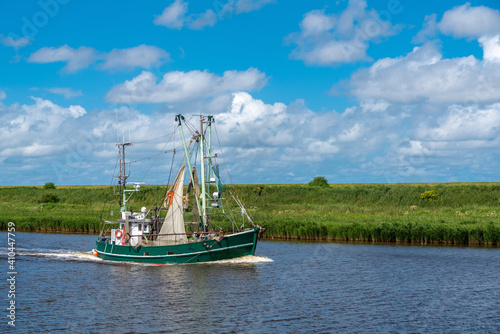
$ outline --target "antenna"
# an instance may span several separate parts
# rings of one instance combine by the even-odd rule
[[[116,105],[116,104],[115,102],[115,107],[116,123],[117,139],[117,144],[119,141],[119,128],[118,117],[118,113]]]
[[[118,114],[117,105],[115,101],[115,115],[116,123],[117,139],[117,143],[119,143],[119,131]],[[115,86],[115,82],[113,79],[113,86]]]

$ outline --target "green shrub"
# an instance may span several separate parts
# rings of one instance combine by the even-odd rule
[[[39,203],[55,203],[59,202],[59,199],[57,195],[50,193],[49,194],[45,194],[40,198]]]
[[[56,189],[55,184],[52,182],[47,182],[49,183],[45,183],[45,186],[44,184],[43,189]]]
[[[329,187],[329,186],[328,182],[326,178],[322,176],[316,176],[312,181],[308,183],[309,186],[320,187]]]
[[[261,185],[259,186],[254,187],[253,192],[260,196],[263,192],[265,188],[265,187]]]

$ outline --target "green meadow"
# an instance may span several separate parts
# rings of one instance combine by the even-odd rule
[[[494,245],[500,244],[500,183],[438,183],[434,184],[334,184],[327,187],[315,187],[307,185],[237,185],[231,191],[241,199],[254,222],[266,228],[265,238],[313,240],[335,240],[368,242],[433,243]],[[103,186],[56,186],[55,190],[42,187],[0,187],[0,228],[6,230],[8,222],[16,222],[16,230],[35,231],[51,231],[96,233],[100,230],[99,225],[100,214],[109,210],[119,211],[118,201],[121,196],[113,195],[113,187]],[[159,186],[143,186],[140,192],[134,194],[128,204],[137,211],[143,206],[149,207],[160,204],[167,188]],[[238,229],[245,220],[236,206],[227,205],[226,210]],[[231,230],[231,224],[222,223],[219,216],[211,216],[213,228]],[[231,197],[227,191],[224,197]],[[191,219],[188,211],[186,219]]]

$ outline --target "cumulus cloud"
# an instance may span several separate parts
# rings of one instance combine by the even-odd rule
[[[434,38],[437,35],[436,30],[436,20],[437,16],[436,14],[432,14],[430,15],[426,15],[424,19],[424,22],[423,27],[414,37],[413,36],[412,43],[417,44],[423,43]]]
[[[180,29],[184,26],[186,19],[185,15],[188,9],[188,3],[184,1],[180,0],[175,0],[174,2],[164,9],[163,13],[155,18],[154,23],[156,25],[160,25],[165,26],[172,29]]]
[[[359,123],[355,123],[351,128],[345,130],[338,136],[340,141],[343,142],[351,142],[356,140],[359,138],[363,131],[363,127]]]
[[[316,175],[324,175],[333,182],[341,180],[351,182],[402,182],[447,180],[447,172],[443,167],[468,165],[468,159],[480,164],[500,145],[500,103],[480,107],[475,105],[455,105],[428,113],[422,104],[412,114],[404,115],[401,111],[403,105],[371,102],[349,108],[349,112],[340,113],[333,111],[313,112],[300,100],[287,104],[277,102],[267,103],[245,92],[237,91],[218,102],[209,112],[215,116],[216,135],[214,152],[219,153],[219,139],[235,183],[259,183],[285,179],[291,182],[306,182]],[[111,110],[88,113],[80,106],[63,107],[44,99],[34,98],[32,104],[7,106],[0,104],[0,134],[5,140],[0,145],[0,153],[3,157],[2,168],[8,174],[14,160],[26,166],[38,166],[45,178],[40,183],[46,182],[47,175],[56,175],[61,183],[105,183],[114,171],[106,171],[106,179],[102,179],[102,170],[115,165],[116,119],[118,115],[120,132],[135,144],[128,149],[128,157],[146,162],[134,166],[133,175],[140,178],[150,169],[151,160],[143,159],[174,148],[165,146],[164,141],[150,142],[151,138],[167,135],[175,128],[174,116],[180,112],[188,119],[194,112],[190,101],[185,100],[173,109],[165,107],[146,114],[126,106]],[[171,165],[162,163],[153,167],[146,181],[160,183],[165,181],[162,177]],[[489,165],[498,167],[498,162],[492,161]]]
[[[6,98],[6,93],[2,90],[0,88],[0,101]]]
[[[82,94],[82,92],[80,90],[76,91],[68,87],[53,87],[51,88],[47,88],[46,90],[51,93],[60,95],[64,96],[64,98],[68,99],[74,97],[81,96]]]
[[[124,49],[114,49],[102,56],[104,58],[104,62],[101,66],[102,69],[107,70],[125,69],[144,68],[150,68],[170,59],[169,53],[162,49],[155,46],[141,45],[140,46]]]
[[[365,0],[350,0],[347,7],[340,15],[328,14],[323,10],[314,10],[305,14],[303,19],[300,23],[301,32],[290,34],[286,39],[289,43],[297,45],[291,54],[292,58],[301,60],[310,65],[330,65],[342,63],[350,63],[368,59],[367,50],[370,42],[376,42],[385,37],[394,35],[398,29],[389,22],[381,19],[375,10],[368,10]]]
[[[480,107],[476,105],[453,105],[449,107],[447,113],[437,120],[438,125],[433,127],[431,126],[418,129],[416,138],[420,140],[443,141],[485,141],[498,139],[500,127],[500,103],[496,103],[484,107]]]
[[[442,33],[456,37],[479,37],[485,35],[497,35],[500,31],[500,11],[483,6],[472,7],[470,3],[466,3],[466,4],[459,6],[445,12],[442,19],[437,26]]]
[[[17,38],[10,36],[6,36],[0,35],[0,43],[7,47],[12,47],[16,49],[19,49],[24,47],[30,44],[32,40],[31,38],[26,36],[18,38]]]
[[[286,169],[291,169],[298,166],[286,165],[292,162],[317,162],[342,157],[352,157],[363,152],[367,152],[375,146],[381,144],[388,126],[384,118],[388,117],[385,113],[380,117],[367,117],[371,111],[364,111],[360,109],[348,115],[342,114],[333,111],[317,113],[311,110],[305,106],[304,101],[298,100],[288,105],[281,103],[267,104],[261,100],[253,98],[250,94],[243,92],[235,92],[230,107],[216,115],[217,128],[225,137],[223,145],[239,153],[239,148],[248,149],[265,149],[269,154],[264,157],[264,152],[260,152],[261,157],[254,157],[263,161],[268,160]],[[274,165],[274,172],[277,172]]]
[[[153,73],[144,71],[139,75],[131,80],[125,82],[114,87],[107,93],[106,98],[108,101],[118,103],[174,103],[201,98],[214,97],[228,92],[242,90],[257,90],[263,87],[267,82],[266,74],[253,67],[245,71],[225,71],[222,76],[218,76],[212,73],[205,71],[191,71],[187,72],[175,71],[166,73],[159,83]]]
[[[192,15],[189,21],[189,28],[195,30],[200,30],[206,27],[211,27],[215,25],[217,23],[218,19],[217,15],[213,10],[209,9],[204,12],[205,13]]]
[[[72,48],[66,45],[57,48],[53,47],[44,47],[31,54],[27,61],[34,63],[42,63],[67,62],[62,71],[68,73],[73,73],[88,67],[93,64],[101,60],[105,61],[96,68],[104,70],[133,69],[138,67],[143,68],[150,68],[170,59],[169,53],[155,46],[142,45],[126,49],[112,49],[109,53],[99,52],[93,48],[83,46],[76,49]]]
[[[287,121],[286,106],[282,103],[266,104],[261,100],[256,100],[249,94],[245,92],[235,92],[228,111],[219,113],[217,116],[218,125],[223,132],[227,134],[226,143],[231,146],[246,146],[251,143],[256,144],[250,146],[278,146],[290,144],[293,139],[292,132],[284,126]],[[278,129],[283,130],[281,133]]]
[[[470,168],[469,160],[464,160],[465,156],[476,164],[486,160],[500,143],[500,104],[494,104],[483,107],[464,105],[445,106],[429,112],[424,105],[416,106],[413,113],[404,114],[402,105],[373,102],[350,108],[349,112],[340,113],[333,111],[313,112],[300,99],[287,105],[279,102],[267,103],[246,92],[233,92],[231,98],[214,110],[216,133],[235,182],[260,183],[284,178],[292,182],[307,182],[315,175],[326,175],[332,182],[340,180],[352,182],[402,182],[448,180],[447,169],[451,166]],[[162,122],[161,127],[170,128],[169,123],[174,116],[172,111],[166,108],[167,114],[142,115],[141,123],[148,129]],[[174,110],[187,116],[192,113],[190,105],[181,104]],[[498,166],[498,162],[491,162],[491,166]]]
[[[474,105],[453,105],[448,107],[437,117],[427,117],[419,123],[414,132],[410,132],[405,135],[398,133],[399,141],[387,154],[384,158],[379,160],[377,165],[392,165],[396,166],[397,177],[388,175],[388,179],[392,178],[399,182],[406,179],[415,178],[419,179],[433,177],[444,180],[454,181],[451,170],[459,170],[468,169],[473,172],[479,172],[485,177],[494,177],[499,167],[495,158],[498,145],[500,144],[500,105],[497,103],[481,107]]]
[[[274,0],[230,0],[223,3],[215,2],[213,4],[213,9],[207,9],[205,12],[197,14],[188,14],[188,1],[176,0],[165,8],[161,15],[156,16],[153,23],[156,25],[164,26],[171,29],[181,29],[184,27],[195,30],[200,30],[205,28],[214,26],[220,19],[230,17],[234,14],[240,14],[259,10],[266,5],[275,2]]]
[[[128,140],[130,132],[134,142],[152,138],[151,133],[161,133],[162,130],[172,128],[174,115],[156,114],[145,115],[133,108],[121,107],[111,110],[95,110],[89,113],[80,105],[61,106],[49,100],[32,96],[33,103],[4,105],[0,102],[0,135],[4,140],[0,142],[0,165],[3,173],[2,184],[24,185],[43,184],[48,181],[64,184],[99,184],[108,183],[113,173],[112,169],[117,155],[116,144],[117,124],[115,119],[118,115],[120,133],[125,133]],[[163,147],[156,147],[154,142],[145,146],[139,146],[136,152],[134,147],[129,149],[135,158],[156,155]],[[36,169],[36,173],[27,178],[19,177],[19,168]]]
[[[68,107],[62,107],[48,100],[32,97],[34,104],[30,104],[5,106],[0,105],[1,112],[0,117],[1,122],[0,135],[4,139],[0,145],[0,155],[5,157],[26,156],[45,156],[59,153],[65,141],[59,134],[69,135],[64,129],[63,124],[79,118],[86,114],[86,110],[79,105],[72,105]],[[57,138],[61,141],[55,140]]]
[[[442,55],[435,44],[429,42],[415,49],[404,57],[380,59],[367,69],[357,71],[351,78],[349,84],[352,94],[362,100],[369,99],[379,99],[395,103],[429,102],[438,103],[490,103],[500,99],[500,63],[496,61],[498,56],[498,38],[482,39],[485,52],[485,59],[481,61],[472,56],[447,59],[443,59]]]
[[[359,146],[353,147],[353,156],[360,157],[359,170],[381,178],[386,182],[407,182],[411,180],[454,180],[452,175],[465,170],[482,173],[482,177],[492,177],[499,166],[494,160],[495,149],[500,143],[500,34],[496,26],[498,12],[485,7],[471,7],[468,3],[446,12],[441,22],[437,22],[435,14],[426,16],[422,30],[414,37],[413,43],[424,43],[404,56],[379,59],[368,68],[357,70],[351,77],[347,84],[350,93],[358,99],[360,105],[347,109],[340,120],[344,128],[335,138],[340,148],[339,155],[345,152],[350,139]],[[438,32],[458,37],[476,38],[483,51],[482,59],[471,56],[445,58],[440,50],[440,42],[434,40]],[[365,151],[361,151],[359,147],[370,147],[373,156]]]
[[[276,2],[276,0],[241,0],[237,1],[230,1],[228,2],[233,3],[234,11],[235,9],[236,14],[245,13],[258,10],[267,5]]]
[[[500,35],[495,35],[497,36],[484,36],[480,38],[478,40],[481,45],[483,49],[483,58],[485,61],[498,62],[500,61]]]
[[[67,45],[65,45],[58,48],[50,47],[44,47],[31,54],[27,61],[34,63],[41,63],[64,62],[68,63],[63,68],[63,72],[72,73],[78,71],[89,66],[97,60],[97,53],[95,49],[83,46],[76,49],[72,48]]]

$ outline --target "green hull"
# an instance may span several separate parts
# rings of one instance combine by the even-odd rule
[[[207,248],[202,242],[191,242],[184,244],[160,246],[142,246],[136,247],[130,246],[114,245],[105,241],[96,241],[96,248],[97,256],[103,260],[130,262],[157,264],[177,264],[205,262],[236,258],[248,255],[254,255],[258,237],[259,227],[252,230],[246,231],[226,236],[219,242],[215,240],[210,240],[206,241]]]

